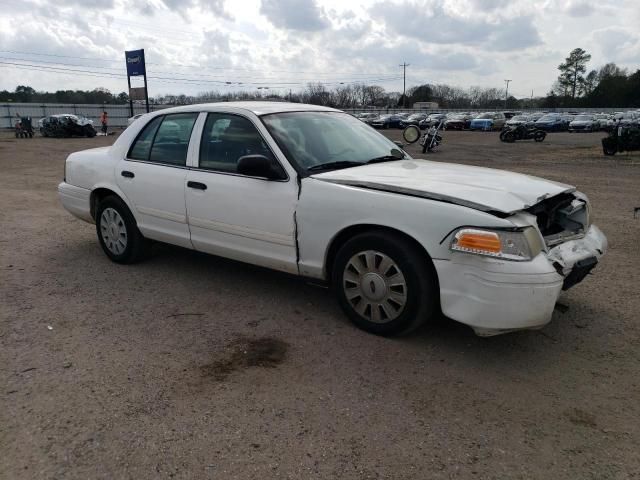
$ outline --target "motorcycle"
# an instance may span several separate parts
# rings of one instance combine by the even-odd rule
[[[615,155],[615,153],[629,151],[640,150],[640,128],[634,126],[622,125],[618,120],[618,125],[614,128],[610,130],[608,136],[602,139],[603,153],[608,156]]]
[[[525,140],[532,139],[536,142],[542,142],[546,137],[546,132],[543,131],[534,127],[527,127],[524,125],[517,125],[513,126],[507,126],[500,132],[500,140],[504,142],[511,143],[515,142],[517,140]]]
[[[418,125],[410,125],[403,130],[403,138],[407,143],[412,144],[420,140],[420,144],[422,147],[422,153],[430,152],[434,152],[441,143],[443,139],[441,134],[439,132],[443,125],[443,121],[440,121],[437,125],[431,126],[423,135]]]
[[[34,133],[31,117],[21,117],[17,123],[16,121],[15,130],[15,138],[32,138]]]

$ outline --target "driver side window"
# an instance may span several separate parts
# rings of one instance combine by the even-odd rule
[[[204,127],[200,145],[199,162],[199,168],[216,171],[232,173],[237,173],[238,160],[243,156],[256,154],[263,155],[268,158],[275,164],[277,163],[274,156],[258,131],[251,121],[241,116],[224,113],[209,113]]]

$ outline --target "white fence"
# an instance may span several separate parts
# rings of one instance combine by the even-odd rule
[[[27,103],[6,103],[0,105],[0,128],[12,128],[15,124],[18,116],[31,117],[34,128],[37,124],[37,120],[48,115],[59,114],[72,114],[84,116],[94,121],[94,125],[98,126],[99,122],[99,117],[103,110],[106,110],[108,114],[110,127],[127,127],[127,120],[130,116],[130,109],[129,104],[117,105],[87,104],[49,104]],[[134,114],[145,113],[146,109],[144,105],[134,104]],[[168,107],[171,105],[149,105],[152,111]]]
[[[27,103],[6,103],[0,105],[0,128],[13,128],[18,116],[30,116],[35,127],[39,118],[54,114],[72,114],[81,115],[93,120],[95,125],[98,126],[99,117],[104,108],[108,113],[110,127],[127,127],[127,120],[130,116],[130,108],[128,104],[118,105],[84,104],[49,104]],[[494,111],[504,111],[504,109],[436,109],[430,110],[426,109],[365,107],[345,109],[343,110],[350,113],[368,112],[377,113],[416,112],[444,112]],[[597,113],[601,112],[610,113],[617,111],[630,110],[626,108],[579,108],[573,109],[564,108],[560,109],[541,109],[519,110],[531,112],[550,111],[573,111]],[[134,114],[146,112],[145,106],[140,104],[134,104]],[[174,105],[150,105],[151,111],[172,107]]]

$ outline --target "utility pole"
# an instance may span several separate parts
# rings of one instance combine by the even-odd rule
[[[410,65],[405,62],[404,63],[399,65],[399,66],[403,68],[403,107],[406,108],[406,67]]]
[[[507,79],[505,79],[506,86],[505,97],[505,109],[507,109],[508,89],[509,83],[513,80]]]

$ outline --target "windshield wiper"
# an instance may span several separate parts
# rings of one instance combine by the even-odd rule
[[[317,171],[333,169],[346,168],[350,167],[363,165],[363,162],[349,161],[333,161],[335,162],[330,162],[314,165],[306,169],[309,171]]]
[[[392,155],[383,155],[385,156],[376,157],[365,162],[366,164],[370,164],[384,162],[391,161],[400,160],[404,158],[404,153],[402,156]]]

